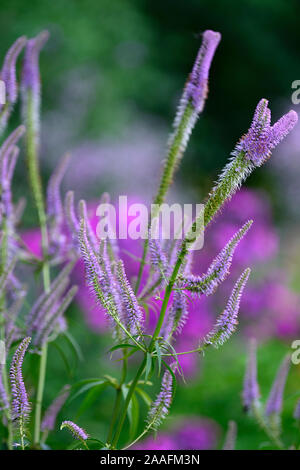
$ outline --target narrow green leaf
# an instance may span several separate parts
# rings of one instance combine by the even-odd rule
[[[162,360],[161,355],[161,351],[158,341],[156,341],[155,344],[155,349],[157,354],[158,362],[158,376],[160,375],[161,371],[161,362]]]

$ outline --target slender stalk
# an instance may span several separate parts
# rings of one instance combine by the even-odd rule
[[[187,135],[195,123],[190,122],[195,120],[194,116],[195,112],[194,107],[190,104],[188,104],[183,113],[179,123],[171,137],[165,164],[164,167],[158,190],[153,202],[155,206],[154,212],[151,214],[151,218],[149,222],[149,229],[151,226],[151,221],[158,215],[160,207],[164,202],[169,188],[172,183],[175,171],[186,147],[187,143]],[[140,285],[146,260],[149,245],[147,237],[144,243],[143,254],[139,269],[137,280],[135,287],[135,293],[137,293]]]
[[[123,359],[122,376],[118,387],[116,391],[115,403],[114,404],[112,419],[110,425],[107,438],[107,443],[110,443],[113,436],[114,427],[119,413],[122,396],[122,386],[124,383],[126,379],[127,373],[127,364],[128,360],[126,356],[127,349],[125,349],[123,355]]]
[[[34,445],[38,445],[40,441],[40,429],[42,409],[43,395],[44,391],[46,374],[47,356],[48,347],[46,343],[42,350],[40,362],[39,375],[36,403],[35,417],[34,440]]]
[[[146,356],[144,356],[144,358],[141,364],[133,381],[132,382],[127,394],[125,402],[123,407],[118,425],[114,436],[112,442],[112,449],[116,448],[123,426],[126,417],[127,411],[129,405],[137,384],[144,370],[146,363]]]
[[[36,205],[41,232],[43,259],[43,270],[42,268],[44,288],[45,292],[49,291],[50,285],[50,270],[48,258],[48,242],[47,223],[42,186],[39,168],[38,153],[38,132],[36,119],[34,98],[31,91],[28,89],[26,103],[26,140],[27,162],[30,183],[34,199]],[[34,445],[38,445],[40,440],[40,429],[43,395],[45,383],[47,359],[47,344],[42,349],[40,364],[37,394],[35,418],[34,439]]]

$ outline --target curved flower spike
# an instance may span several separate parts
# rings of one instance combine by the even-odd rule
[[[5,57],[3,65],[1,72],[1,78],[4,82],[6,87],[6,99],[9,104],[14,104],[17,99],[17,90],[16,67],[16,63],[17,59],[20,54],[26,43],[26,36],[21,36],[23,37],[18,38],[8,51]]]
[[[25,436],[25,425],[28,419],[31,407],[30,406],[25,386],[23,379],[22,370],[23,361],[25,353],[29,345],[31,338],[27,336],[21,343],[18,347],[14,355],[11,363],[10,372],[10,378],[12,401],[11,407],[12,417],[13,422],[19,426],[20,434],[22,442]]]
[[[213,328],[203,340],[203,347],[207,347],[208,345],[212,345],[217,348],[227,341],[236,329],[238,322],[238,315],[241,297],[242,293],[244,289],[251,271],[248,267],[242,274],[236,283],[233,289],[225,309],[222,313],[217,320],[215,325]]]
[[[153,402],[149,410],[147,418],[147,424],[150,429],[157,430],[161,424],[168,414],[172,402],[173,394],[173,378],[169,370],[166,370],[163,375],[161,389],[157,397]]]
[[[201,276],[196,276],[192,275],[184,276],[183,275],[179,277],[178,286],[193,293],[200,295],[212,295],[220,284],[223,282],[229,273],[230,266],[231,266],[234,253],[239,243],[248,231],[254,221],[250,220],[243,225],[239,231],[237,231],[213,261],[205,274]]]
[[[262,99],[258,104],[254,114],[253,120],[248,133],[241,138],[232,153],[232,157],[229,162],[224,168],[216,184],[209,195],[204,211],[204,226],[206,227],[212,220],[221,208],[234,194],[239,188],[243,182],[252,172],[257,167],[262,165],[270,156],[272,151],[293,128],[297,122],[298,116],[295,111],[291,111],[285,115],[271,127],[270,124],[270,111],[268,107],[268,100]]]
[[[63,421],[60,427],[60,430],[67,428],[72,434],[74,438],[80,441],[87,447],[85,442],[89,437],[85,430],[84,430],[72,421],[66,420],[67,421]]]

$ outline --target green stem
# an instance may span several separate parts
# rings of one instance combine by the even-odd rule
[[[151,221],[158,215],[160,207],[164,203],[166,195],[170,186],[172,183],[175,171],[181,159],[187,144],[187,137],[186,135],[189,129],[193,127],[193,116],[195,113],[194,107],[189,103],[186,107],[182,115],[181,120],[171,138],[167,155],[162,175],[156,196],[154,197],[155,212],[151,214],[151,218],[148,229],[151,227]],[[137,280],[135,287],[135,292],[137,295],[141,281],[149,245],[147,237],[144,244],[143,254],[139,269]]]
[[[47,223],[42,186],[39,168],[38,153],[38,121],[39,117],[34,115],[39,111],[35,109],[34,95],[28,89],[26,103],[26,145],[29,180],[37,210],[41,232],[42,241],[43,263],[43,280],[45,292],[48,292],[50,287],[50,270],[48,258],[48,242]],[[40,441],[40,432],[41,414],[44,388],[45,384],[47,357],[47,344],[42,349],[40,364],[36,404],[34,438],[34,445],[38,445]]]
[[[146,356],[144,356],[144,358],[128,391],[125,402],[123,407],[118,425],[114,436],[112,442],[112,449],[116,448],[123,426],[126,417],[127,411],[129,405],[137,384],[144,370],[146,363]]]
[[[126,379],[127,373],[127,364],[128,360],[126,356],[127,349],[125,349],[123,353],[123,359],[122,376],[118,387],[116,391],[116,396],[114,405],[112,418],[109,429],[107,439],[107,443],[109,444],[110,443],[113,436],[114,427],[118,416],[122,397],[122,386],[124,383]]]
[[[47,359],[47,351],[48,347],[46,343],[42,350],[40,362],[39,375],[36,404],[35,417],[34,440],[34,445],[38,445],[40,441],[40,428],[42,408],[43,396],[45,384],[46,371]]]

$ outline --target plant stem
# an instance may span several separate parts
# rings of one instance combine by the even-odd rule
[[[110,425],[107,438],[107,443],[110,443],[113,436],[113,432],[115,423],[117,419],[120,407],[122,396],[122,386],[124,383],[126,379],[127,373],[127,364],[128,360],[126,356],[127,349],[125,349],[123,355],[123,359],[122,376],[118,387],[116,391],[115,403],[114,404],[112,419]]]
[[[31,90],[27,91],[25,114],[26,126],[26,145],[29,180],[37,210],[41,232],[43,259],[43,280],[45,292],[48,292],[50,287],[50,269],[48,259],[48,242],[47,223],[41,179],[39,170],[38,151],[39,144],[38,141],[38,126],[39,116],[34,115],[37,111],[35,106],[34,97]],[[38,445],[40,441],[40,426],[43,395],[45,383],[47,359],[47,344],[43,347],[40,362],[39,377],[38,384],[36,405],[34,437],[34,445]]]
[[[116,446],[118,442],[123,426],[126,417],[127,411],[129,405],[137,384],[144,370],[146,363],[146,356],[144,356],[144,358],[128,391],[124,405],[121,414],[120,418],[114,437],[112,441],[112,448],[113,450]]]
[[[158,216],[160,208],[164,201],[169,188],[172,183],[175,171],[181,159],[187,144],[188,139],[195,122],[195,112],[194,108],[191,104],[187,104],[180,121],[171,137],[163,171],[156,196],[155,196],[153,204],[155,205],[155,212],[151,213],[151,217],[148,228],[150,229],[151,225],[153,219]],[[143,254],[139,269],[137,280],[135,287],[135,292],[137,295],[141,281],[149,245],[147,237],[144,243]]]
[[[46,342],[45,346],[43,346],[41,355],[39,373],[39,377],[37,393],[36,406],[35,417],[34,440],[34,444],[38,446],[40,439],[40,430],[41,416],[43,396],[44,390],[46,373],[47,357],[47,351],[48,347]]]

